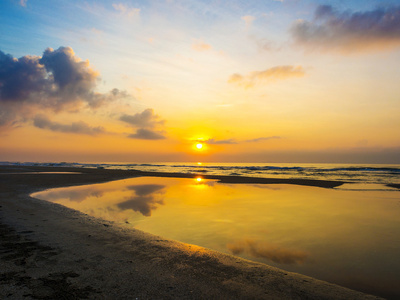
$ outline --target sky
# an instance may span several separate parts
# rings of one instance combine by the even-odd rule
[[[326,163],[400,163],[400,3],[396,0],[325,0],[233,0],[81,1],[1,0],[0,5],[0,161],[75,162],[193,162]]]

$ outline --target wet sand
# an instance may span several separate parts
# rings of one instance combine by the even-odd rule
[[[0,166],[0,299],[374,299],[378,298],[302,275],[288,272],[260,263],[253,262],[200,247],[169,240],[88,216],[60,205],[32,198],[30,193],[48,188],[96,183],[138,176],[183,177],[194,177],[194,175],[112,170],[46,167]],[[201,175],[202,177],[232,183],[278,183],[308,185],[329,188],[343,184],[339,182],[307,180],[265,179],[255,178]],[[34,173],[29,172],[80,172],[76,173]]]

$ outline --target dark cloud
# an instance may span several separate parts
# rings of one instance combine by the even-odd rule
[[[74,122],[71,124],[63,124],[55,122],[50,121],[45,115],[39,115],[34,118],[34,126],[38,128],[51,130],[51,131],[67,133],[81,134],[94,135],[106,132],[104,128],[100,126],[98,127],[91,127],[86,123],[81,121],[79,122]]]
[[[67,99],[75,98],[73,97],[85,96],[92,91],[96,84],[98,73],[89,67],[89,61],[80,61],[80,59],[76,58],[72,48],[68,47],[61,47],[56,50],[49,48],[45,50],[42,57],[39,62],[45,67],[47,72],[51,74],[53,83],[56,85],[58,92],[67,93],[69,97]]]
[[[268,82],[276,80],[282,80],[294,77],[302,77],[306,74],[302,66],[294,66],[286,65],[284,66],[278,66],[274,67],[261,71],[255,71],[247,75],[243,75],[235,73],[228,78],[228,83],[234,84],[248,88],[252,87],[258,83]]]
[[[129,138],[137,139],[154,140],[165,139],[164,133],[160,131],[153,129],[157,126],[161,126],[165,124],[165,121],[160,119],[160,117],[154,113],[153,109],[149,108],[142,112],[131,115],[125,114],[120,117],[120,120],[129,124],[135,127],[139,127],[136,132],[136,133],[128,135]]]
[[[127,93],[114,89],[108,93],[98,93],[94,91],[99,80],[99,74],[91,68],[89,61],[83,61],[78,58],[70,47],[61,47],[56,50],[49,48],[45,50],[42,57],[36,56],[25,56],[18,59],[0,51],[0,125],[11,125],[16,121],[25,121],[41,110],[56,112],[63,110],[75,111],[83,107],[97,108],[107,102],[120,98],[130,97]]]
[[[163,199],[163,195],[165,192],[165,185],[148,184],[146,185],[136,185],[128,187],[130,190],[134,190],[136,195],[121,203],[117,205],[120,209],[131,209],[141,213],[145,216],[151,216],[151,211],[157,208],[158,205],[164,205]]]
[[[0,103],[0,129],[3,127],[8,126],[17,127],[18,121],[16,121],[16,113],[12,107],[8,107],[11,105],[4,104],[2,105],[1,101]]]
[[[392,48],[400,46],[400,6],[395,6],[383,8],[378,8],[374,10],[362,12],[340,12],[328,5],[320,5],[315,11],[313,21],[299,20],[292,26],[291,31],[293,37],[296,43],[311,49],[317,49],[325,51],[336,51],[346,53],[365,51],[373,51]]]
[[[315,11],[315,19],[322,19],[322,18],[330,16],[334,14],[334,11],[332,6],[328,5],[321,5],[317,7]]]
[[[234,139],[218,140],[217,140],[213,138],[211,139],[207,139],[209,140],[204,141],[204,143],[209,144],[237,144],[238,142]]]
[[[155,115],[153,109],[149,108],[140,113],[138,113],[134,115],[129,115],[125,114],[120,117],[120,120],[125,122],[131,125],[143,128],[153,128],[157,125],[162,125],[166,122],[164,120],[160,120],[160,117],[157,115]]]
[[[51,83],[46,79],[47,73],[45,67],[39,63],[40,57],[32,56],[25,56],[19,59],[14,58],[10,55],[4,53],[0,50],[0,103],[5,103],[10,104],[14,102],[27,102],[36,100],[41,103],[43,100],[41,96],[43,93],[48,95],[51,91]]]
[[[286,264],[301,264],[307,259],[308,255],[306,252],[298,250],[293,250],[282,248],[272,244],[265,242],[260,242],[250,239],[246,239],[227,244],[227,249],[233,253],[231,254],[238,255],[244,253],[248,254],[256,258],[264,258],[272,261],[277,263]]]
[[[159,132],[148,129],[142,128],[138,128],[135,134],[131,134],[127,136],[130,138],[136,139],[153,140],[158,140],[167,138],[162,134],[164,133],[160,132]]]
[[[272,136],[270,137],[263,137],[252,139],[247,140],[244,142],[257,142],[270,140],[275,139],[279,139],[282,137],[278,136]]]

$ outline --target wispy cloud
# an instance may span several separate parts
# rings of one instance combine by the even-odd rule
[[[196,51],[202,52],[207,51],[212,49],[212,46],[209,44],[208,44],[201,40],[196,40],[192,45],[192,49]]]
[[[116,3],[112,4],[113,8],[122,14],[128,16],[128,17],[132,17],[136,16],[140,14],[140,9],[138,8],[130,7],[124,4],[120,3]]]
[[[211,139],[209,139],[203,142],[207,144],[212,144],[216,145],[221,144],[238,144],[238,142],[234,139],[217,140],[213,138]]]
[[[279,136],[272,136],[268,137],[261,137],[252,139],[244,140],[241,141],[234,138],[224,139],[217,139],[213,138],[205,140],[198,140],[198,142],[199,142],[212,145],[232,145],[241,143],[245,142],[249,142],[254,143],[265,141],[277,139],[281,139],[281,137]]]
[[[292,27],[291,32],[295,42],[299,45],[303,46],[310,50],[319,50],[329,52],[351,53],[389,49],[400,46],[400,6],[381,8],[369,11],[359,12],[341,12],[329,5],[319,5],[315,11],[313,21],[300,20],[296,21]]]
[[[305,76],[305,72],[302,66],[293,66],[288,65],[284,66],[278,66],[267,69],[263,71],[256,71],[251,73],[247,75],[243,75],[236,73],[230,76],[227,83],[231,83],[249,88],[259,83],[266,83],[277,80],[282,80],[290,78],[301,77]]]
[[[270,40],[263,38],[261,39],[254,36],[250,36],[249,38],[251,38],[255,43],[260,51],[277,51],[281,50],[281,47],[275,43]]]
[[[246,26],[246,28],[249,28],[256,19],[256,17],[249,15],[244,15],[246,16],[242,16],[241,19],[245,22]]]
[[[276,139],[281,139],[281,137],[279,136],[272,136],[270,137],[262,137],[253,139],[245,140],[245,142],[258,142],[271,140]]]
[[[38,128],[51,130],[52,131],[66,133],[82,134],[91,135],[96,135],[101,133],[105,133],[106,131],[103,126],[93,127],[89,126],[88,124],[82,121],[78,122],[74,122],[70,124],[64,124],[56,122],[53,122],[43,115],[39,115],[34,118],[34,126]]]
[[[22,7],[26,7],[27,1],[29,0],[20,0],[20,4]]]

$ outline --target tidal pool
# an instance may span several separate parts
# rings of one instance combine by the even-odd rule
[[[290,185],[237,184],[221,184],[211,180],[149,177],[140,177],[104,183],[46,190],[32,195],[37,198],[58,203],[96,217],[120,223],[129,224],[138,229],[167,238],[198,245],[307,275],[369,293],[395,299],[400,297],[399,277],[400,279],[400,192],[375,189],[370,190],[332,189]]]

